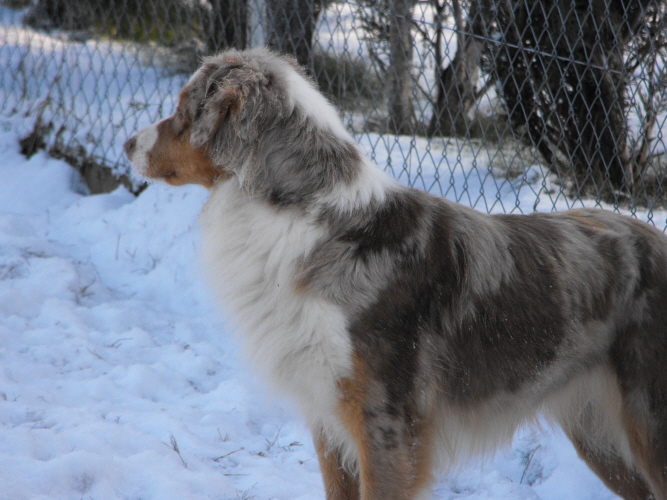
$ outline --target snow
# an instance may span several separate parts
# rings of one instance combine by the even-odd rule
[[[324,499],[315,451],[303,421],[287,401],[272,397],[256,380],[238,354],[238,346],[227,320],[219,313],[201,279],[206,270],[198,267],[199,238],[197,216],[208,194],[200,187],[171,188],[152,184],[137,198],[121,187],[111,194],[84,196],[73,168],[40,152],[28,160],[20,154],[18,142],[33,126],[34,116],[25,117],[25,109],[11,117],[0,116],[0,414],[0,500],[73,499]],[[553,189],[552,178],[538,166],[531,167],[514,179],[494,175],[488,151],[471,143],[435,145],[421,139],[367,134],[359,138],[368,154],[400,180],[489,212],[564,209],[572,203]],[[609,499],[614,497],[578,458],[562,432],[544,425],[542,429],[522,428],[509,448],[445,474],[433,489],[436,499]],[[87,111],[91,119],[104,115],[113,121],[113,130],[104,128],[105,149],[121,157],[124,126],[134,129],[148,119],[145,115],[129,124],[121,123],[136,90],[133,86],[95,88],[78,76],[84,83],[75,108]],[[63,41],[50,45],[61,66],[80,64],[106,74],[137,71],[139,63],[110,42],[102,52],[84,51],[77,53]],[[21,47],[37,35],[5,21],[0,28],[12,33],[14,46]],[[40,87],[31,82],[27,90],[38,100],[47,94],[54,75],[44,67]],[[664,228],[665,213],[636,213]],[[163,88],[178,90],[177,81],[154,72]],[[0,88],[12,108],[11,88]],[[145,96],[146,106],[157,109],[152,96]],[[0,57],[20,57],[6,48]]]
[[[207,193],[194,187],[176,191],[153,185],[138,199],[122,189],[108,195],[84,197],[73,192],[73,168],[40,153],[29,160],[20,156],[13,122],[3,121],[0,149],[4,182],[0,190],[0,467],[1,499],[63,498],[236,498],[248,491],[258,498],[295,498],[321,489],[309,436],[296,417],[268,400],[239,362],[230,335],[202,288],[195,257],[198,241],[195,220]],[[304,476],[296,485],[288,478]]]

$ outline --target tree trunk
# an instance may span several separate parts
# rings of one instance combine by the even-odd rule
[[[267,45],[277,51],[295,56],[298,62],[312,74],[313,70],[313,61],[312,44],[318,18],[321,8],[321,0],[266,0],[267,25]]]
[[[207,25],[206,34],[206,50],[207,54],[214,54],[224,49],[231,48],[235,48],[241,50],[246,48],[248,37],[248,7],[247,0],[209,0],[211,8]]]
[[[23,21],[28,25],[40,29],[55,29],[76,30],[88,28],[91,21],[92,6],[87,2],[69,2],[65,0],[39,0],[30,8]]]
[[[625,96],[627,81],[624,59],[631,36],[644,21],[645,11],[642,6],[651,0],[621,0],[610,3],[589,1],[574,4],[568,0],[540,0],[530,7],[522,0],[510,0],[497,4],[491,0],[482,0],[488,32],[497,38],[497,43],[489,46],[494,73],[498,80],[512,126],[517,133],[526,135],[544,156],[551,168],[566,176],[574,176],[579,186],[592,182],[598,187],[608,184],[614,189],[631,188],[635,175],[629,152]]]
[[[410,33],[412,8],[416,5],[416,0],[390,0],[389,43],[390,59],[387,71],[387,89],[389,117],[388,122],[388,128],[390,132],[398,134],[411,134],[414,130],[414,110],[412,104],[412,91],[414,87],[411,74],[412,64],[413,41]]]
[[[464,22],[459,0],[452,0],[457,32],[457,48],[455,56],[448,66],[442,68],[442,53],[437,53],[439,69],[433,115],[428,130],[428,136],[439,135],[451,136],[458,135],[465,135],[469,128],[468,114],[475,102],[483,42],[472,34],[471,26],[476,20],[476,0],[472,1],[470,9],[471,22]]]

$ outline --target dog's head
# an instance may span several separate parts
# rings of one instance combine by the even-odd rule
[[[210,187],[237,174],[246,189],[279,203],[287,203],[304,198],[323,187],[323,182],[349,176],[349,168],[357,157],[356,149],[330,104],[319,93],[312,82],[291,58],[279,56],[265,49],[246,51],[229,51],[207,59],[181,91],[177,108],[172,116],[139,132],[125,143],[124,148],[138,175],[174,185],[193,183]]]
[[[139,175],[150,179],[164,181],[172,185],[199,184],[210,187],[233,174],[245,160],[248,152],[246,146],[256,141],[260,123],[277,119],[285,115],[288,107],[284,93],[275,88],[274,75],[258,64],[257,57],[250,57],[250,53],[231,51],[207,59],[181,91],[175,112],[169,117],[140,131],[123,145],[126,153]]]

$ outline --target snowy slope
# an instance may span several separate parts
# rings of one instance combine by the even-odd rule
[[[302,421],[286,402],[269,397],[240,361],[232,335],[202,287],[196,259],[198,245],[197,216],[207,192],[197,187],[174,189],[153,184],[137,199],[122,189],[111,194],[85,197],[76,193],[77,184],[72,167],[39,153],[28,161],[18,153],[18,133],[25,126],[17,119],[0,121],[0,334],[0,499],[235,499],[322,499],[323,493],[314,450]],[[512,446],[494,458],[476,462],[444,477],[434,490],[436,499],[605,499],[613,497],[588,470],[559,431],[526,429],[517,436]]]
[[[206,192],[195,188],[176,191],[153,186],[138,200],[123,190],[105,196],[83,197],[72,192],[73,169],[39,154],[28,162],[17,154],[16,136],[10,132],[0,137],[1,176],[0,209],[0,499],[67,498],[234,498],[249,489],[260,498],[318,498],[308,494],[320,488],[312,450],[302,425],[278,407],[266,403],[260,392],[250,387],[225,330],[201,288],[194,258],[198,241],[194,225]]]

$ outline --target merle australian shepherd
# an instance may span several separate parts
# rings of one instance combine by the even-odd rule
[[[366,159],[329,104],[294,60],[263,50],[229,51],[207,59],[182,90],[174,115],[137,133],[124,146],[139,175],[174,185],[201,184],[211,191],[201,216],[204,267],[224,306],[236,320],[250,359],[266,379],[297,402],[312,430],[328,499],[428,499],[434,472],[509,441],[517,427],[541,412],[562,427],[581,457],[612,491],[628,499],[667,499],[667,237],[645,223],[609,212],[584,209],[552,214],[488,215],[398,184]]]

